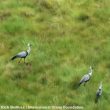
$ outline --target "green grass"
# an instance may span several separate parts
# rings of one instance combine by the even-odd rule
[[[109,110],[110,106],[109,104],[110,100],[110,62],[109,63],[110,55],[110,6],[109,8],[110,0],[30,0],[10,0],[1,0],[0,3],[0,61],[0,105],[64,105],[79,105],[83,106],[85,110]],[[30,63],[30,65],[25,65],[24,63],[18,64],[17,61],[10,62],[10,58],[15,54],[21,51],[26,49],[29,42],[32,44],[32,50],[30,56],[27,57],[26,61]],[[93,65],[94,71],[91,81],[85,87],[81,86],[80,88],[76,89],[77,84],[83,75],[87,72],[90,65]],[[95,94],[100,81],[103,81],[103,93],[101,98],[98,104],[94,103]]]

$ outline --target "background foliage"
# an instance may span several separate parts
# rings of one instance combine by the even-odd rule
[[[84,106],[84,110],[109,110],[110,106],[109,104],[110,100],[110,41],[110,0],[0,0],[0,104],[3,105],[79,105]],[[10,58],[17,53],[27,48],[27,43],[32,43],[32,50],[30,55],[27,59],[28,64],[27,65],[23,63],[18,64],[17,60],[11,63]],[[90,65],[92,65],[94,69],[93,75],[91,81],[84,88],[83,84],[80,88],[75,88],[81,77],[87,72]],[[95,95],[100,81],[103,81],[103,93],[101,98],[98,104],[94,104]]]

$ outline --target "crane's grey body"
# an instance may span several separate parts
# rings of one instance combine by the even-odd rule
[[[28,44],[28,47],[27,51],[23,51],[17,54],[10,59],[13,60],[17,58],[24,58],[24,61],[25,63],[25,59],[29,54],[31,50],[31,46],[32,45]],[[19,60],[19,62],[20,62],[20,61]]]
[[[88,74],[84,75],[80,81],[80,83],[86,82],[90,80],[90,76],[91,75]]]
[[[95,102],[97,103],[99,99],[102,94],[102,82],[101,82],[98,89],[96,93],[96,97]]]
[[[85,86],[85,83],[89,81],[92,75],[92,68],[91,66],[89,71],[87,75],[86,73],[81,79],[79,83],[80,86],[83,82]]]
[[[27,51],[23,51],[19,53],[16,55],[16,56],[20,58],[25,58],[28,54],[28,52]]]

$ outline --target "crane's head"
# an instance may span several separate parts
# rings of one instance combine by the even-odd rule
[[[90,68],[91,71],[93,69],[91,65]]]
[[[28,45],[28,47],[31,47],[32,46],[29,42]]]

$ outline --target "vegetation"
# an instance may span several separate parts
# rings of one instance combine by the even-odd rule
[[[85,110],[109,110],[110,106],[109,104],[110,100],[110,36],[110,0],[0,0],[0,59],[0,105],[78,105],[83,106]],[[26,49],[28,43],[32,43],[32,49],[31,53],[26,60],[29,63],[25,65],[22,61],[19,65],[17,60],[13,62],[10,61],[10,58],[17,53],[21,51]],[[93,75],[90,82],[84,87],[83,85],[79,88],[75,88],[81,77],[87,72],[90,65],[92,65],[94,69]],[[94,103],[96,91],[101,80],[103,83],[103,91],[102,96],[98,104]]]

